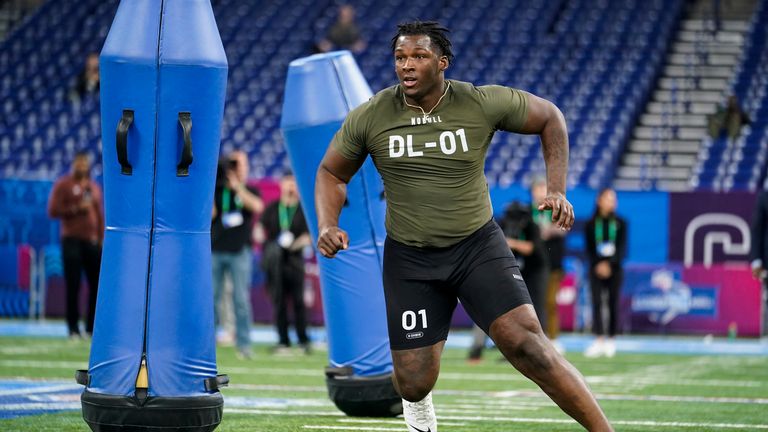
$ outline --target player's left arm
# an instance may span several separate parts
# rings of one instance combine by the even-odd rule
[[[542,150],[546,165],[547,189],[547,196],[539,206],[539,210],[552,209],[552,222],[561,229],[568,230],[572,227],[575,219],[573,207],[566,197],[566,182],[568,166],[569,148],[567,130],[565,119],[562,113],[552,102],[526,92],[527,112],[526,120],[518,132],[526,134],[536,134],[540,135]]]

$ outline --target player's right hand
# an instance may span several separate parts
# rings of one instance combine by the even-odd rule
[[[336,226],[321,228],[317,244],[317,248],[324,257],[333,259],[338,251],[348,248],[349,242],[349,238],[347,233]]]

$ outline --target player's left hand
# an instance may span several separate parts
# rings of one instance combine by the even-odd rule
[[[572,204],[567,200],[564,194],[560,193],[549,193],[540,204],[538,208],[540,211],[549,209],[552,210],[552,223],[561,229],[566,231],[571,229],[575,220],[574,212]]]

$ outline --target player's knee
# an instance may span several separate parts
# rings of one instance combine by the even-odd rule
[[[394,380],[395,387],[402,398],[410,402],[417,402],[423,400],[429,393],[434,385],[434,381],[414,374],[408,374],[404,375],[395,373],[393,381]]]
[[[530,320],[528,316],[511,320],[494,322],[491,328],[491,332],[497,345],[511,362],[519,367],[529,367],[538,371],[546,371],[551,369],[557,361],[556,352],[549,344],[538,323],[537,319],[534,314]]]
[[[515,345],[514,351],[516,356],[522,359],[534,369],[540,371],[547,371],[552,369],[556,361],[554,350],[548,349],[548,342],[544,336],[538,333],[528,331],[522,335]]]
[[[399,383],[398,389],[402,398],[410,402],[417,402],[423,400],[429,393],[432,389],[432,386],[422,382],[411,381],[407,383]]]

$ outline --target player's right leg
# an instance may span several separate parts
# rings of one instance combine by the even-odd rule
[[[392,356],[394,368],[393,382],[396,389],[403,399],[403,414],[409,432],[437,432],[437,424],[431,392],[437,380],[439,374],[440,358],[445,342],[444,340],[430,346],[404,350],[392,350]]]
[[[449,329],[451,317],[457,303],[455,293],[445,287],[441,281],[441,274],[436,274],[441,255],[398,243],[388,238],[385,244],[384,259],[384,287],[387,313],[388,331],[394,367],[393,380],[395,387],[403,399],[404,416],[409,432],[437,432],[437,424],[430,394],[439,374],[440,358]]]

